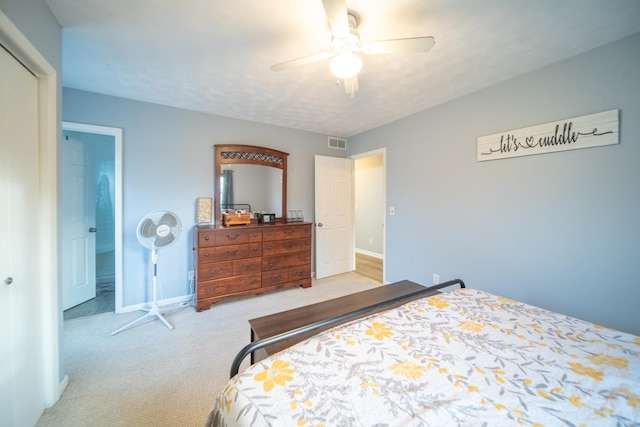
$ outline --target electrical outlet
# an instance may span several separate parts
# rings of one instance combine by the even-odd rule
[[[193,280],[194,278],[194,271],[192,270],[188,272],[188,280]]]
[[[440,279],[439,274],[433,274],[433,284],[436,285],[440,283]]]

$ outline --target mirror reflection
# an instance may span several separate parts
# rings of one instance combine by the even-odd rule
[[[282,179],[283,173],[281,169],[266,166],[249,164],[221,164],[220,191],[221,211],[225,211],[225,208],[235,205],[238,209],[244,209],[255,212],[275,213],[277,217],[282,217]]]

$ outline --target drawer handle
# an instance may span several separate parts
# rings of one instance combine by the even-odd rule
[[[307,241],[305,241],[305,246],[309,246],[311,244]]]
[[[288,243],[287,243],[284,245],[285,249],[290,249],[295,246],[294,245],[294,244],[290,242]]]
[[[208,257],[211,255],[209,253],[205,253],[204,256],[204,257]]]
[[[268,234],[266,235],[271,236],[272,234],[272,232],[270,231],[266,233]]]
[[[240,235],[241,234],[236,234],[236,235],[232,237],[231,235],[227,235],[227,239],[230,240],[236,240]]]
[[[272,246],[270,245],[268,245],[267,248],[267,250],[272,250]]]
[[[210,240],[209,239],[209,236],[205,236],[204,239],[206,241]]]
[[[212,268],[209,270],[210,274],[213,274],[222,273],[223,270],[221,266],[216,272],[216,270]]]
[[[254,252],[258,252],[259,250],[259,248],[258,247],[254,247],[253,250]]]
[[[218,288],[217,284],[216,286],[215,286],[211,288],[206,288],[206,291],[208,294],[217,292]]]
[[[241,268],[242,271],[250,271],[254,269],[254,265],[242,265]]]
[[[281,279],[281,275],[277,275],[279,276],[272,276],[271,279],[273,281],[280,281]]]
[[[284,232],[283,230],[284,234],[289,235],[289,236],[293,234],[293,230],[288,230],[290,231],[284,230]]]
[[[246,280],[244,281],[246,286],[254,285],[257,281],[257,279],[254,279],[250,281]]]
[[[253,236],[256,237],[258,236],[258,233],[256,232],[254,232]]]
[[[225,254],[227,256],[236,256],[238,254],[239,250],[234,250],[236,251],[226,251]]]
[[[271,268],[272,267],[278,264],[278,262],[276,261],[269,261],[268,264]]]

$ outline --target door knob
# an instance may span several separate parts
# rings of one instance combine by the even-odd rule
[[[318,223],[318,225],[317,223],[318,227],[322,227],[323,225],[323,223]]]
[[[4,281],[5,284],[7,285],[11,284],[13,280],[12,277],[7,277]]]
[[[97,228],[94,227],[90,227],[89,230],[89,232],[93,233],[97,232]]]

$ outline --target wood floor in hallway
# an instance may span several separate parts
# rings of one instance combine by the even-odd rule
[[[359,253],[356,253],[356,272],[365,276],[373,279],[383,283],[383,259]]]

